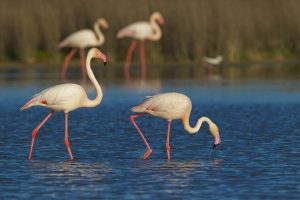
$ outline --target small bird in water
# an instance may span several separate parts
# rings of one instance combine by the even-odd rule
[[[93,107],[97,106],[101,102],[103,95],[101,88],[95,77],[91,68],[90,63],[92,58],[98,58],[102,60],[106,64],[107,60],[106,56],[96,48],[93,48],[89,50],[86,61],[86,67],[87,73],[96,91],[96,96],[94,100],[89,99],[84,89],[80,85],[71,83],[62,84],[54,86],[44,90],[37,94],[20,109],[21,111],[29,108],[33,106],[41,106],[49,108],[51,110],[44,120],[32,131],[32,140],[29,154],[28,159],[30,160],[32,156],[33,147],[36,135],[39,130],[46,122],[50,118],[54,112],[58,112],[61,111],[65,113],[65,144],[69,153],[71,161],[73,158],[68,138],[68,114],[69,112],[81,107]]]
[[[203,57],[203,61],[205,62],[205,66],[207,67],[208,71],[208,75],[211,75],[213,70],[213,67],[218,65],[221,64],[222,60],[223,62],[223,56],[219,55],[213,58],[209,57]]]
[[[152,96],[146,97],[147,99],[142,103],[130,109],[134,112],[140,114],[135,114],[130,116],[130,120],[142,138],[148,150],[144,153],[143,159],[147,159],[152,152],[152,150],[146,139],[137,125],[134,119],[137,117],[140,117],[146,114],[149,114],[156,117],[168,120],[168,125],[166,141],[166,149],[168,157],[168,160],[170,160],[170,146],[169,142],[170,134],[171,121],[177,119],[181,119],[183,123],[184,129],[191,134],[193,134],[199,131],[203,122],[208,123],[210,131],[214,138],[213,149],[217,147],[221,142],[218,128],[216,124],[212,122],[209,118],[205,117],[199,118],[195,127],[190,127],[189,120],[192,108],[192,104],[190,99],[186,95],[179,93],[163,93]]]

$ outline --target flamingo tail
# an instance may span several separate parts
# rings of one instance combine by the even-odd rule
[[[136,106],[132,108],[131,107],[131,111],[135,112],[136,113],[144,113],[146,110],[145,106],[144,108],[143,105],[139,105],[137,106]]]
[[[66,38],[64,41],[63,39],[63,41],[59,43],[58,48],[62,48],[67,46],[69,42],[68,41]]]
[[[20,108],[20,111],[22,111],[31,107],[35,105],[37,105],[37,99],[36,98],[32,98],[34,99],[29,100],[24,106]]]
[[[121,38],[135,34],[134,33],[134,31],[126,28],[122,29],[117,33],[117,38]]]

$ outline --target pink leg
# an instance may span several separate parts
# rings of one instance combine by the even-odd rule
[[[68,113],[65,113],[65,142],[64,140],[67,149],[70,156],[70,159],[73,160],[72,152],[71,151],[69,142],[68,137]]]
[[[85,63],[85,53],[83,48],[80,48],[80,60],[82,71],[82,80],[85,82],[87,79],[87,75]]]
[[[61,71],[61,79],[65,81],[67,80],[66,76],[66,72],[70,61],[74,54],[75,54],[76,50],[76,48],[73,48],[66,57],[64,62],[63,67]]]
[[[139,117],[144,115],[146,114],[138,114],[136,115],[131,115],[130,118],[131,123],[132,123],[137,130],[139,134],[140,134],[147,148],[147,152],[144,154],[143,159],[147,159],[150,155],[152,152],[152,151],[149,144],[148,143],[146,139],[139,128],[134,120],[134,118]]]
[[[170,145],[169,144],[170,134],[171,120],[168,120],[168,128],[166,142],[166,147],[168,158],[169,161],[170,159]]]
[[[52,110],[45,118],[32,132],[32,140],[29,154],[28,159],[30,160],[32,156],[33,147],[35,138],[38,131],[46,122],[52,115],[54,113]]]
[[[129,48],[128,49],[126,60],[124,68],[124,72],[126,80],[130,81],[128,80],[130,80],[130,75],[129,71],[130,63],[132,58],[132,54],[133,54],[135,47],[136,49],[137,41],[135,40],[134,39],[131,43]]]
[[[147,69],[145,57],[144,42],[144,40],[141,40],[140,43],[140,55],[142,68],[141,72],[142,70],[142,74],[141,77],[142,81],[144,81],[146,77],[146,71]]]

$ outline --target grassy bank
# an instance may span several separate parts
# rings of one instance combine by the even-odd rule
[[[104,33],[107,39],[105,45],[100,48],[107,53],[111,62],[116,63],[124,61],[129,39],[117,40],[115,36],[119,29],[132,22],[139,20],[148,20],[150,14],[154,11],[161,11],[167,23],[162,27],[163,37],[160,42],[147,42],[146,52],[148,61],[155,64],[160,63],[198,63],[204,55],[211,56],[222,54],[228,62],[237,62],[243,60],[280,59],[297,57],[299,53],[300,35],[300,1],[296,0],[192,0],[121,0],[54,0],[50,1],[44,0],[1,0],[0,15],[1,30],[0,35],[0,62],[15,60],[30,63],[45,61],[56,63],[60,63],[67,50],[59,51],[56,45],[65,37],[76,30],[84,28],[92,28],[95,20],[99,17],[105,17],[110,25],[109,30]]]

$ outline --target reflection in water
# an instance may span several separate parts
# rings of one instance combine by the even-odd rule
[[[57,163],[53,162],[44,162],[40,160],[36,161],[31,161],[30,163],[33,170],[39,172],[34,174],[37,176],[45,181],[49,180],[50,182],[53,181],[53,178],[58,177],[67,177],[71,178],[72,177],[82,179],[88,178],[90,182],[91,181],[98,181],[102,180],[105,176],[109,174],[112,170],[109,165],[109,163],[99,163],[95,162],[91,163],[84,163],[76,161],[77,162],[69,161],[65,161]]]
[[[161,84],[161,80],[159,79],[151,79],[153,80],[141,81],[137,80],[135,81],[127,82],[126,87],[127,87],[132,90],[143,91],[153,91],[153,93],[159,93],[161,90],[162,85]]]

